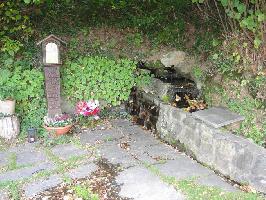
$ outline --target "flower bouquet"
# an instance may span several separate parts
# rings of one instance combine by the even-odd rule
[[[55,135],[60,135],[68,133],[71,128],[72,128],[73,124],[73,119],[70,115],[66,114],[60,114],[62,115],[57,115],[54,117],[49,117],[45,116],[44,119],[44,128],[49,132],[57,134]]]
[[[99,117],[98,115],[100,111],[99,105],[99,101],[97,100],[90,100],[88,101],[81,101],[77,103],[76,109],[76,113],[79,115],[86,117],[90,117],[90,116],[97,120],[99,119]]]

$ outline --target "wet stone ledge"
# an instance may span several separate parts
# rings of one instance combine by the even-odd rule
[[[241,184],[247,184],[247,183],[258,191],[266,194],[266,150],[246,139],[228,132],[223,131],[212,127],[201,121],[193,117],[191,113],[184,112],[183,110],[161,102],[159,105],[159,116],[156,124],[157,132],[161,139],[173,145],[179,146],[181,148],[200,162]]]

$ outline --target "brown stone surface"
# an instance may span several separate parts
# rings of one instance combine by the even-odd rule
[[[57,114],[61,114],[62,113],[60,105],[60,77],[59,66],[50,66],[48,67],[44,67],[45,76],[46,94],[48,105],[48,116],[51,117]]]

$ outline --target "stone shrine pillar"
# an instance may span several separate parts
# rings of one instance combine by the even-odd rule
[[[48,113],[48,117],[53,117],[56,115],[62,114],[60,103],[61,102],[60,95],[60,73],[59,69],[62,64],[60,57],[61,44],[67,45],[66,44],[66,43],[59,38],[53,35],[50,35],[36,44],[38,45],[42,44],[42,56],[43,60],[42,61],[44,65],[45,81],[45,88],[47,101]]]
[[[60,77],[59,66],[44,66],[45,78],[45,87],[47,102],[48,112],[48,116],[51,117],[62,113],[60,103],[61,102],[60,97]]]

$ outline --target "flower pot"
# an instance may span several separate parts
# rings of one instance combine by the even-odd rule
[[[44,126],[44,127],[48,132],[53,133],[57,136],[59,136],[65,134],[69,132],[73,125],[71,124],[72,125],[68,125],[64,127],[50,127]]]
[[[0,113],[1,113],[9,115],[13,115],[15,112],[15,100],[6,100],[4,101],[0,100]]]

